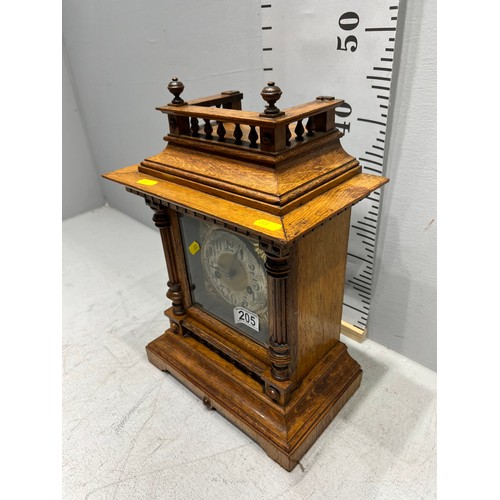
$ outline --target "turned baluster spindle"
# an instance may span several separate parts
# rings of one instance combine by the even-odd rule
[[[211,124],[209,119],[204,119],[205,124],[204,127],[205,139],[210,140],[214,139],[213,138],[212,134],[213,130],[213,128]]]
[[[218,138],[218,142],[225,142],[225,138],[226,132],[224,125],[222,121],[219,121],[218,123],[217,132]]]
[[[294,130],[296,136],[295,140],[300,142],[304,140],[303,136],[304,132],[304,128],[302,124],[302,120],[298,120],[297,124]]]
[[[311,117],[310,116],[306,124],[307,136],[310,137],[314,136],[315,134],[314,119]]]
[[[236,122],[233,135],[235,139],[235,144],[237,145],[241,145],[242,143],[242,141],[243,133],[239,124],[237,123]]]
[[[191,133],[192,137],[198,137],[200,136],[199,131],[200,127],[199,126],[199,121],[197,117],[191,117]]]
[[[290,140],[292,135],[288,124],[286,128],[285,138],[286,142],[286,146],[290,146],[291,144]]]
[[[250,125],[250,131],[248,135],[248,138],[250,142],[249,147],[252,148],[256,148],[258,147],[257,142],[258,138],[258,134],[254,125]]]

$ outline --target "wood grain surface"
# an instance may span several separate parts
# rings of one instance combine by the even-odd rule
[[[276,114],[272,118],[240,109],[242,94],[236,91],[215,95],[185,103],[179,97],[181,84],[175,77],[169,85],[175,104],[157,108],[168,115],[170,130],[167,147],[162,152],[134,165],[108,173],[103,177],[124,185],[129,192],[143,197],[155,213],[154,220],[159,228],[169,274],[167,295],[172,301],[172,307],[164,311],[171,325],[166,332],[147,346],[148,359],[158,368],[169,372],[199,396],[207,407],[214,408],[254,439],[271,457],[287,470],[291,470],[359,386],[361,379],[361,367],[348,355],[346,347],[339,341],[351,207],[387,182],[387,178],[362,173],[359,162],[341,147],[342,134],[335,128],[334,109],[344,101],[327,98],[286,109],[283,114],[273,106],[280,89],[270,85],[266,111]],[[179,219],[184,214],[236,233],[257,237],[257,250],[263,253],[267,275],[269,336],[265,345],[258,344],[193,302]]]
[[[306,234],[318,225],[356,203],[387,182],[387,178],[368,174],[358,174],[333,188],[282,216],[247,206],[168,181],[139,172],[137,164],[104,175],[104,177],[129,187],[139,193],[155,197],[171,205],[172,209],[188,209],[224,224],[230,224],[248,234],[266,238],[281,243],[292,243],[298,238]],[[255,221],[265,220],[274,224],[273,229],[256,225]],[[153,185],[145,185],[138,182],[144,179],[157,182]]]

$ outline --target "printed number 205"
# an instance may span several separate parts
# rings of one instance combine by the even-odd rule
[[[234,319],[235,323],[242,323],[259,332],[259,316],[241,307],[236,307],[234,310]]]

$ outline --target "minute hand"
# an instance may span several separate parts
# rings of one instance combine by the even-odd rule
[[[233,254],[233,258],[231,262],[230,267],[228,274],[228,277],[231,278],[236,274],[235,271],[236,264],[238,261],[238,251]]]

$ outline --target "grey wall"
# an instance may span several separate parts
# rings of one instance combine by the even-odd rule
[[[245,92],[244,108],[260,109],[262,105],[258,93],[267,77],[262,73],[260,7],[259,0],[240,2],[228,0],[197,1],[193,0],[108,1],[98,0],[63,0],[63,34],[92,156],[98,171],[102,173],[134,163],[159,152],[164,146],[162,139],[167,127],[165,117],[153,108],[171,100],[165,86],[172,76],[179,76],[186,86],[183,98],[194,98],[234,87]],[[436,368],[436,18],[436,0],[421,2],[400,1],[397,62],[387,160],[387,174],[392,181],[384,190],[375,272],[374,300],[369,317],[369,337],[431,368]],[[151,215],[140,198],[127,194],[123,187],[101,179],[100,184],[110,205],[151,226]],[[88,180],[89,189],[94,190],[93,182]],[[295,82],[286,82],[288,89]]]
[[[423,2],[400,2],[398,23],[403,23],[398,35],[399,53],[396,86],[392,99],[392,123],[388,134],[390,138],[387,160],[387,175],[392,180],[384,189],[381,216],[381,224],[378,237],[375,271],[374,301],[369,316],[368,329],[370,338],[431,368],[436,370],[436,332],[437,328],[436,283],[436,239],[437,235],[436,176],[436,0],[427,0]]]
[[[182,97],[186,99],[218,93],[223,90],[238,89],[244,93],[244,108],[252,109],[260,99],[259,91],[263,86],[260,13],[260,2],[255,0],[240,2],[229,0],[215,0],[204,2],[193,0],[123,0],[116,2],[97,0],[63,0],[63,35],[75,81],[90,145],[97,168],[101,174],[135,163],[161,151],[165,145],[162,139],[167,131],[167,118],[153,108],[171,101],[172,97],[165,88],[172,76],[179,76],[186,88]],[[151,225],[151,215],[140,198],[130,196],[123,188],[109,181],[103,181],[102,185],[106,199],[110,205],[147,224]]]
[[[98,174],[94,164],[81,118],[80,111],[74,92],[74,86],[68,66],[66,50],[63,46],[62,91],[62,106],[63,110],[62,119],[62,217],[65,219],[104,205],[104,197]]]

